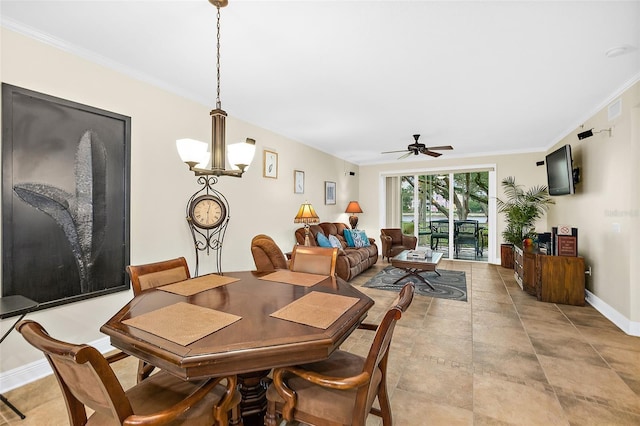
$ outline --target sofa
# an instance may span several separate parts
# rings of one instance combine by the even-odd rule
[[[317,237],[318,233],[323,234],[327,239],[331,235],[335,236],[343,247],[339,248],[336,266],[336,274],[341,278],[347,281],[351,280],[364,271],[368,269],[378,261],[378,248],[373,238],[368,238],[369,245],[362,247],[349,247],[344,236],[344,229],[350,230],[349,226],[343,223],[337,223],[323,222],[316,225],[310,225],[310,246],[318,246]],[[295,231],[296,242],[303,246],[305,238],[305,228],[300,228]]]

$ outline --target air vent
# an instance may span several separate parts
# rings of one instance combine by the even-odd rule
[[[621,115],[621,103],[622,103],[621,99],[618,99],[612,103],[608,106],[608,120],[611,121]]]

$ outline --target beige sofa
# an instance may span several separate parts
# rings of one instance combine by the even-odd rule
[[[343,223],[334,223],[324,222],[317,225],[310,225],[310,246],[318,246],[317,239],[317,234],[322,233],[326,238],[330,235],[336,236],[342,245],[342,249],[339,251],[336,266],[336,274],[340,277],[348,281],[369,268],[378,261],[378,248],[373,238],[369,238],[370,245],[365,247],[348,247],[345,239],[343,233],[345,229],[350,229],[349,226]],[[304,244],[305,236],[305,228],[300,228],[295,231],[296,240],[298,244]]]

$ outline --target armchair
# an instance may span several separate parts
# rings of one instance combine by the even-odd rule
[[[405,250],[412,250],[416,248],[417,242],[417,237],[403,234],[401,228],[381,228],[382,254],[382,258],[386,257],[388,262],[392,256],[393,257]]]

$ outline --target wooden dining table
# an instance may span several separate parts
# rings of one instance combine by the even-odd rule
[[[269,382],[267,376],[272,368],[318,361],[329,357],[363,320],[374,301],[340,278],[281,271],[277,273],[246,271],[221,274],[225,279],[234,281],[207,289],[205,275],[177,285],[198,290],[195,294],[180,294],[169,291],[169,287],[150,289],[135,297],[101,327],[101,331],[109,336],[112,346],[185,380],[233,375],[237,375],[242,398],[241,411],[248,424],[258,424],[266,409],[266,388]],[[232,322],[209,334],[199,329],[216,321],[192,316],[213,314],[228,316]],[[173,328],[173,337],[163,338],[162,327]],[[324,316],[325,323],[320,325],[304,324]],[[177,341],[195,332],[194,342]],[[208,279],[213,282],[223,278],[213,273]],[[189,308],[184,315],[178,309]],[[144,331],[145,319],[150,331]],[[205,335],[199,339],[198,331]],[[273,316],[282,313],[283,317]]]

